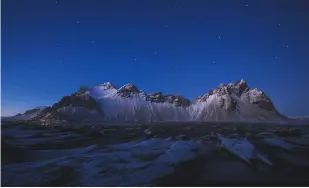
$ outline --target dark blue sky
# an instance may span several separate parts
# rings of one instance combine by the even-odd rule
[[[223,83],[233,82],[242,78],[246,80],[250,87],[258,87],[269,95],[280,112],[289,115],[309,115],[309,2],[305,0],[261,0],[257,1],[249,0],[159,0],[153,1],[145,0],[9,0],[2,0],[2,115],[14,114],[35,106],[50,105],[65,95],[73,93],[82,85],[90,85],[111,81],[119,87],[132,81],[137,87],[147,92],[179,93],[190,99],[205,93]]]

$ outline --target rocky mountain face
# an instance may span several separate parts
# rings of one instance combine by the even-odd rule
[[[82,87],[75,93],[74,93],[70,96],[64,96],[61,100],[50,107],[44,109],[41,114],[35,117],[34,119],[57,119],[76,120],[80,120],[92,118],[99,118],[101,115],[101,109],[99,105],[94,98],[89,95],[88,88],[84,87]]]
[[[118,95],[124,98],[129,98],[133,96],[135,95],[133,94],[142,94],[146,96],[146,94],[142,91],[140,91],[137,87],[130,83],[127,84],[118,89],[117,92]]]
[[[102,84],[96,85],[90,88],[85,87],[81,87],[80,90],[70,96],[65,96],[57,103],[43,111],[36,119],[63,119],[67,120],[112,121],[144,122],[177,121],[237,121],[241,120],[248,121],[259,121],[286,120],[286,118],[279,114],[276,110],[272,102],[264,92],[256,88],[250,88],[244,80],[240,80],[235,83],[221,84],[216,88],[203,95],[197,97],[191,101],[180,95],[174,94],[165,95],[161,92],[148,94],[141,90],[131,83],[129,83],[119,88],[109,82]]]
[[[147,96],[146,100],[152,103],[162,103],[166,102],[172,104],[173,104],[177,107],[187,107],[191,104],[190,100],[187,99],[180,95],[175,94],[171,94],[169,95],[163,96],[162,92],[155,92],[157,93],[152,93],[148,95]]]
[[[221,84],[215,89],[210,91],[206,94],[202,96],[197,97],[195,100],[198,102],[206,102],[210,97],[211,96],[215,96],[219,97],[219,107],[227,110],[230,109],[235,109],[236,107],[236,103],[234,99],[233,101],[232,94],[233,94],[240,98],[242,100],[248,103],[253,104],[263,109],[269,110],[272,111],[276,111],[276,110],[273,104],[267,95],[262,91],[257,88],[249,88],[248,84],[243,80],[240,80],[233,84],[232,83],[228,84]]]
[[[2,121],[19,121],[30,120],[35,118],[39,115],[42,114],[43,111],[47,108],[49,107],[41,106],[43,107],[38,107],[28,110],[22,114],[20,113],[10,117],[6,117],[2,118],[1,117]]]

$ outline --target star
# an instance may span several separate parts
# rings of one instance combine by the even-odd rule
[[[278,56],[276,56],[276,59],[278,59]]]
[[[79,22],[81,21],[77,21],[77,24],[81,23]]]
[[[157,53],[158,52],[154,52],[155,56]]]
[[[57,43],[56,46],[59,47],[61,46]]]
[[[169,27],[167,26],[169,25],[165,25],[165,28]]]
[[[276,25],[279,27],[282,25],[279,23]]]
[[[215,64],[214,60],[213,63],[214,64]]]
[[[57,4],[58,4],[58,1],[54,2]]]
[[[134,60],[136,61],[138,59],[135,58]]]
[[[248,7],[248,4],[244,5],[247,7]]]
[[[218,40],[219,39],[222,37],[218,36]]]
[[[287,48],[290,46],[286,45],[286,49]]]
[[[91,42],[94,43],[96,41],[92,40]]]

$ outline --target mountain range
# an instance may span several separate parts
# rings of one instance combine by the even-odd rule
[[[65,96],[58,102],[49,107],[42,107],[29,110],[24,113],[11,117],[11,119],[22,120],[37,120],[44,122],[56,120],[73,121],[98,121],[121,122],[139,122],[190,121],[284,121],[289,119],[279,113],[270,99],[264,92],[257,88],[249,88],[247,82],[242,79],[234,83],[225,84],[221,84],[216,88],[203,95],[197,97],[193,100],[189,100],[182,96],[177,94],[173,94],[165,95],[161,92],[151,93],[149,94],[137,88],[134,84],[130,83],[118,88],[110,82],[96,85],[92,87],[82,87],[76,92],[69,96]]]

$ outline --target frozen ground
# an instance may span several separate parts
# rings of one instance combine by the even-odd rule
[[[221,124],[188,124],[158,125],[154,126],[148,125],[95,127],[72,126],[48,128],[40,126],[20,125],[2,126],[1,151],[1,186],[161,186],[236,185],[309,185],[309,130],[307,124],[298,127],[285,125],[255,125]]]

